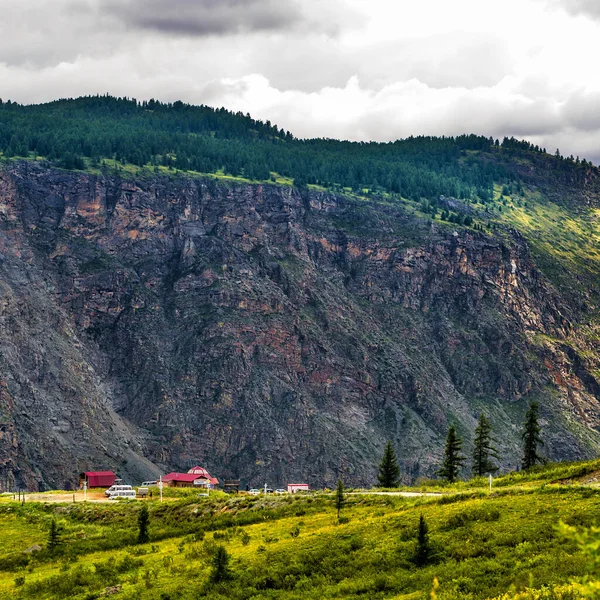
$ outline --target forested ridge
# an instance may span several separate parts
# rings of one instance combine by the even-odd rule
[[[24,105],[9,101],[0,103],[0,150],[5,158],[39,156],[46,158],[56,166],[71,169],[106,166],[103,161],[109,159],[120,163],[206,173],[220,172],[259,181],[269,180],[274,173],[292,179],[298,187],[310,184],[392,194],[415,200],[423,199],[436,200],[441,195],[487,202],[493,199],[493,182],[511,182],[516,178],[506,165],[518,156],[527,155],[528,160],[549,163],[557,173],[566,172],[565,181],[582,180],[592,165],[588,161],[547,154],[545,150],[524,141],[506,138],[502,141],[475,135],[440,137],[419,136],[388,143],[339,141],[330,139],[299,139],[268,121],[255,120],[249,115],[180,102],[168,103],[121,98],[106,95],[66,99],[38,105]]]

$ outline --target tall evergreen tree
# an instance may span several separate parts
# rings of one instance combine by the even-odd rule
[[[478,424],[475,430],[475,436],[473,454],[473,468],[472,466],[473,475],[480,477],[488,473],[495,473],[498,469],[491,460],[491,458],[498,458],[498,454],[491,441],[491,424],[484,414],[481,413]]]
[[[422,513],[421,512],[417,538],[417,544],[414,561],[417,566],[425,566],[429,561],[431,557],[431,547],[429,541],[428,527]]]
[[[532,402],[525,416],[524,428],[522,436],[523,442],[523,453],[522,468],[525,470],[533,468],[536,464],[544,462],[542,458],[538,453],[538,446],[543,445],[543,441],[541,437],[541,429],[539,425],[539,406],[536,402]]]
[[[438,472],[439,475],[451,483],[455,482],[458,476],[461,467],[465,460],[464,456],[461,455],[462,441],[458,435],[454,423],[449,428],[446,439],[443,462]]]
[[[231,573],[229,569],[229,562],[230,558],[226,548],[222,546],[218,546],[216,549],[212,559],[212,567],[210,575],[210,581],[213,583],[220,583],[231,578]]]
[[[50,524],[48,539],[48,550],[52,553],[60,546],[62,542],[60,529],[55,519],[53,518]]]
[[[149,524],[149,512],[145,503],[141,509],[138,515],[138,540],[137,540],[139,544],[147,543],[149,540],[149,530],[148,532]]]
[[[339,478],[337,483],[336,496],[336,501],[337,517],[339,521],[341,510],[345,501],[344,492],[344,486],[341,478]]]
[[[379,467],[378,482],[379,487],[391,488],[398,487],[400,471],[397,461],[396,454],[392,445],[391,441],[388,441],[385,448],[383,457]]]

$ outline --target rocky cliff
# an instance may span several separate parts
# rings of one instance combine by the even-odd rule
[[[391,438],[397,446],[406,480],[433,473],[439,460],[448,423],[457,422],[468,451],[476,418],[483,409],[493,422],[504,468],[518,465],[520,422],[531,398],[540,401],[549,458],[579,458],[597,453],[599,446],[600,391],[594,342],[581,335],[582,308],[574,308],[564,290],[555,289],[534,264],[526,240],[515,230],[484,232],[420,219],[409,206],[270,185],[253,185],[187,177],[147,176],[133,179],[56,171],[31,163],[15,163],[0,172],[0,487],[69,485],[80,470],[113,468],[133,480],[201,463],[221,478],[239,477],[245,482],[283,484],[294,478],[331,486],[340,474],[349,485],[373,483],[383,445]]]

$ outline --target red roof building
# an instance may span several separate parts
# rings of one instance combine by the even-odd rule
[[[113,471],[100,471],[98,472],[85,472],[80,475],[80,487],[83,487],[83,483],[86,482],[88,488],[107,488],[112,486],[117,477]]]
[[[172,487],[188,487],[197,486],[206,487],[210,486],[213,487],[219,483],[218,479],[211,477],[207,470],[201,467],[194,467],[187,472],[189,473],[178,473],[174,472],[162,477],[162,482]]]
[[[162,477],[163,483],[182,484],[187,484],[192,485],[194,481],[198,476],[193,474],[172,472]]]

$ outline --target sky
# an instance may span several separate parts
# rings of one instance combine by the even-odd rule
[[[600,161],[600,0],[505,0],[496,3],[473,0],[193,0],[0,0],[0,98],[26,103],[107,92],[114,95],[221,106],[278,124],[297,136],[386,141],[414,135],[445,135],[475,133],[502,139],[503,135],[525,138],[554,152]]]

